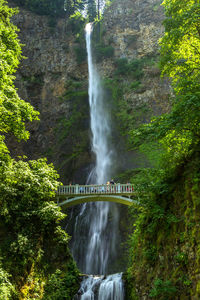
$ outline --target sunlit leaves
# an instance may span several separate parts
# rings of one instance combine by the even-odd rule
[[[191,89],[191,87],[196,87],[199,85],[200,57],[200,17],[200,1],[188,0],[165,0],[163,3],[167,17],[164,22],[165,30],[165,34],[160,42],[161,48],[161,61],[162,73],[167,75],[171,78],[177,93],[183,92],[185,90]],[[190,77],[190,83],[188,84],[186,77]]]
[[[19,64],[19,61],[22,57],[21,50],[21,46],[17,34],[18,29],[10,22],[10,18],[17,10],[9,8],[4,0],[0,0],[0,130],[1,134],[11,132],[19,139],[28,139],[29,135],[28,131],[25,128],[25,122],[39,119],[37,118],[38,114],[30,104],[20,99],[14,86],[14,81],[15,77],[12,75],[16,70]]]
[[[16,291],[14,285],[11,284],[10,279],[11,276],[3,269],[1,263],[0,264],[0,298],[3,299],[7,300],[10,299],[15,299],[16,293]]]

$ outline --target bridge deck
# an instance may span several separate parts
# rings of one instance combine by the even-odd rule
[[[65,196],[84,195],[130,195],[134,194],[134,186],[131,184],[119,184],[99,185],[80,185],[76,184],[78,185],[72,185],[62,186],[58,188],[57,195],[60,196]]]

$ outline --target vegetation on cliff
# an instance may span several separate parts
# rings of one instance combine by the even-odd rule
[[[134,232],[131,237],[131,265],[127,273],[129,295],[127,299],[140,299],[145,296],[149,299],[196,299],[200,298],[199,263],[199,247],[200,243],[199,226],[200,215],[199,206],[200,159],[199,155],[200,137],[199,127],[200,113],[200,94],[199,81],[200,71],[199,67],[200,55],[199,51],[200,43],[200,29],[198,20],[200,16],[200,1],[165,0],[163,4],[165,8],[166,16],[164,23],[165,33],[160,42],[161,48],[161,64],[162,74],[170,77],[173,85],[173,94],[171,98],[172,108],[171,112],[153,119],[150,123],[142,126],[138,129],[132,130],[132,147],[146,149],[146,153],[151,152],[151,163],[154,163],[154,168],[144,169],[139,175],[131,179],[135,184],[137,198],[140,204],[137,208],[132,209],[133,216],[137,212],[138,216],[137,221],[133,226]],[[153,156],[152,149],[157,149]]]
[[[63,17],[67,15],[69,16],[76,12],[78,10],[83,9],[86,0],[42,0],[44,1],[38,0],[25,0],[27,1],[21,0],[14,0],[14,2],[18,5],[26,8],[40,15],[48,15],[56,17]]]
[[[45,299],[71,299],[71,295],[75,293],[78,282],[78,272],[68,251],[68,236],[62,229],[59,224],[65,216],[54,202],[55,192],[59,184],[58,175],[52,165],[48,165],[45,159],[39,159],[35,161],[30,161],[20,157],[16,160],[12,159],[6,144],[6,139],[9,135],[13,135],[19,140],[27,140],[30,134],[26,129],[26,122],[38,119],[38,113],[31,105],[20,99],[13,82],[15,78],[13,74],[18,66],[21,56],[21,46],[17,36],[17,29],[10,21],[11,16],[18,11],[8,7],[6,1],[0,0],[0,71],[1,75],[0,84],[0,205],[0,299],[34,299],[43,297]]]
[[[47,15],[55,18],[62,17],[69,17],[84,11],[86,12],[90,22],[92,22],[97,18],[99,19],[100,15],[100,11],[106,2],[103,0],[42,0],[44,1],[38,0],[13,0],[16,4],[22,7],[26,8],[35,13],[41,15]]]

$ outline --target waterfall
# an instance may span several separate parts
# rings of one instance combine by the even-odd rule
[[[104,99],[103,91],[98,73],[93,60],[91,40],[92,30],[92,23],[87,24],[85,29],[86,33],[86,45],[88,57],[89,88],[88,88],[90,111],[91,125],[92,139],[91,137],[92,150],[95,155],[96,160],[96,164],[89,177],[90,182],[100,184],[106,183],[106,181],[110,180],[112,164],[112,156],[113,152],[109,142],[111,135],[111,128],[109,120],[110,120]],[[108,218],[111,205],[107,202],[98,202],[91,204],[93,213],[91,214],[89,236],[90,238],[87,249],[86,262],[86,272],[89,274],[93,273],[98,274],[106,274],[109,256],[109,252],[115,255],[116,247],[116,236],[118,220],[118,213],[117,209],[111,225],[110,223],[110,233],[106,232],[106,228],[108,227]],[[111,232],[113,236],[109,236]]]
[[[80,236],[80,229],[77,231],[79,224],[81,224],[81,229],[88,228],[87,236],[88,236],[87,242],[82,241],[82,249],[85,245],[85,255],[81,254],[82,258],[79,266],[84,273],[91,274],[108,274],[108,262],[111,258],[115,258],[118,246],[117,242],[119,215],[116,204],[107,202],[96,202],[84,204],[80,213],[76,220],[76,224],[74,234],[79,240],[79,247],[75,242],[72,251],[74,258],[79,260],[80,249],[81,245]],[[111,179],[112,171],[112,166],[113,152],[110,141],[112,137],[109,114],[107,108],[100,78],[93,60],[91,40],[92,32],[93,28],[91,23],[86,25],[86,43],[88,59],[89,87],[88,87],[90,111],[91,137],[92,152],[94,153],[96,163],[88,178],[88,183],[104,184]],[[75,299],[88,300],[123,300],[123,287],[121,274],[115,274],[105,277],[107,278],[99,277],[89,276],[83,280],[79,291],[80,297],[76,296]]]
[[[102,276],[89,276],[84,278],[81,284],[81,286],[79,290],[79,294],[74,297],[74,300],[97,300],[95,299],[102,300],[123,300],[124,298],[124,289],[122,281],[122,275],[123,274],[120,273],[116,274],[110,275],[106,277]]]
[[[91,42],[92,24],[90,23],[86,25],[86,44],[88,56],[88,64],[89,82],[89,86],[88,90],[89,94],[90,114],[91,119],[92,145],[92,151],[94,152],[96,159],[96,164],[94,170],[92,170],[92,176],[90,176],[90,180],[97,184],[101,184],[106,183],[107,180],[110,180],[110,172],[112,164],[112,150],[109,146],[109,139],[111,135],[110,129],[111,127],[109,123],[109,116],[106,110],[105,106],[106,104],[103,98],[103,92],[99,76],[94,64],[93,60]]]

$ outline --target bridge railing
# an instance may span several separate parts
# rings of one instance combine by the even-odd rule
[[[131,184],[112,184],[106,185],[108,184],[100,185],[80,185],[76,184],[78,185],[74,185],[60,186],[58,189],[57,194],[60,195],[66,195],[89,194],[133,194],[134,190],[134,186]]]

